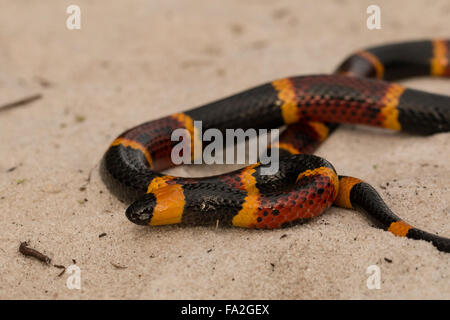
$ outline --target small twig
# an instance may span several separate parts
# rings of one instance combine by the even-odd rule
[[[111,265],[118,269],[127,269],[127,267],[125,266],[121,266],[116,264],[112,262],[110,262]]]
[[[53,266],[59,269],[63,269],[58,275],[58,277],[60,277],[65,273],[66,269],[66,267],[62,265],[58,265],[54,264]]]
[[[93,171],[97,166],[98,165],[96,165],[92,167],[89,172],[85,182],[79,189],[81,191],[85,191],[88,185],[90,184]]]
[[[27,242],[21,242],[20,246],[19,247],[19,252],[26,256],[28,256],[33,257],[46,264],[50,264],[51,263],[51,259],[47,256],[32,248],[28,247],[28,246]]]
[[[35,94],[30,96],[29,96],[10,103],[7,103],[3,105],[0,105],[0,111],[6,110],[25,105],[41,98],[42,98],[42,95],[40,94]]]

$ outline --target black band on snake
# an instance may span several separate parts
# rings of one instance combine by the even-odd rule
[[[370,48],[353,54],[344,61],[333,75],[298,76],[273,81],[203,106],[142,124],[126,131],[113,141],[103,158],[101,168],[102,178],[112,192],[122,199],[133,202],[126,211],[127,218],[136,224],[153,226],[167,224],[204,225],[225,225],[252,228],[278,228],[317,216],[332,205],[362,210],[377,221],[380,226],[398,236],[429,241],[441,251],[450,252],[450,239],[420,230],[405,222],[391,211],[373,187],[357,178],[338,176],[333,166],[327,161],[311,154],[318,146],[341,123],[361,124],[417,134],[431,134],[450,131],[450,97],[406,88],[398,84],[384,81],[426,75],[450,77],[450,40],[435,40],[400,43]],[[261,170],[264,166],[259,163],[225,174],[210,177],[188,178],[165,175],[159,172],[174,165],[171,160],[171,150],[178,143],[171,140],[171,133],[178,128],[185,128],[194,140],[199,138],[193,123],[197,120],[202,121],[203,129],[215,128],[223,132],[227,129],[267,129],[288,126],[272,149],[277,148],[280,156],[278,173],[271,175],[262,175]]]

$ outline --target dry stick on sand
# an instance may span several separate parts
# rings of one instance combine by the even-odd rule
[[[119,265],[112,262],[109,263],[117,269],[126,269],[129,267]]]
[[[35,258],[40,261],[46,263],[44,264],[50,265],[51,263],[51,259],[47,256],[36,250],[32,248],[28,247],[28,243],[26,241],[21,243],[19,247],[19,252],[26,256],[34,257]],[[54,267],[59,269],[63,269],[58,276],[59,277],[60,277],[65,273],[66,269],[66,267],[62,265],[53,264]]]
[[[0,105],[0,111],[2,111],[25,105],[41,98],[42,98],[42,95],[40,94],[35,94],[30,96],[29,96],[13,102]]]
[[[51,259],[47,256],[36,250],[32,248],[28,247],[28,243],[26,242],[21,242],[20,246],[19,247],[19,252],[26,256],[28,256],[33,257],[46,264],[50,264],[51,263]]]
[[[85,191],[88,185],[90,184],[92,176],[93,171],[97,166],[98,165],[94,165],[90,170],[87,178],[85,182],[79,189],[81,191]]]
[[[53,266],[56,268],[60,269],[64,269],[58,274],[58,277],[60,277],[65,273],[66,269],[66,267],[62,265],[58,265],[54,264]]]

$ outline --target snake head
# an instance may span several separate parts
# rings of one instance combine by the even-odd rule
[[[153,193],[150,193],[143,196],[133,203],[128,207],[125,214],[130,221],[136,224],[141,225],[149,225],[151,220],[153,216],[153,212],[156,205],[156,199]]]

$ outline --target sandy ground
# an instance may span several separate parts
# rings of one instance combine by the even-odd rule
[[[2,1],[0,5],[0,70],[1,103],[35,92],[43,93],[43,98],[29,105],[0,113],[0,298],[76,299],[105,298],[319,299],[414,298],[450,298],[450,272],[449,255],[439,252],[429,243],[399,238],[376,228],[360,213],[334,208],[307,224],[281,230],[259,231],[236,229],[163,227],[154,229],[138,227],[128,222],[124,215],[125,205],[110,194],[100,179],[97,168],[100,159],[112,139],[124,130],[139,123],[193,107],[277,78],[298,74],[330,73],[344,57],[359,48],[391,41],[450,36],[450,3],[446,0],[433,2],[433,7],[426,1],[375,1],[382,8],[382,30],[370,31],[365,27],[366,7],[374,1],[266,1],[247,0],[225,1],[70,1]],[[331,161],[340,173],[359,177],[373,184],[397,214],[419,227],[450,236],[450,192],[450,134],[439,134],[428,137],[416,137],[344,125],[317,152]],[[67,273],[58,277],[59,270],[18,254],[19,243],[24,240],[53,259],[54,263],[70,266],[74,260],[81,271],[81,290],[66,288]],[[436,79],[418,79],[404,82],[409,86],[439,93],[450,93],[450,82]],[[72,3],[80,5],[82,12],[82,30],[69,31],[65,25],[66,7]],[[369,290],[366,285],[366,267],[376,264],[381,269],[381,289]],[[217,170],[209,167],[203,174]],[[119,270],[111,264],[127,267]],[[92,170],[90,183],[85,183]]]

